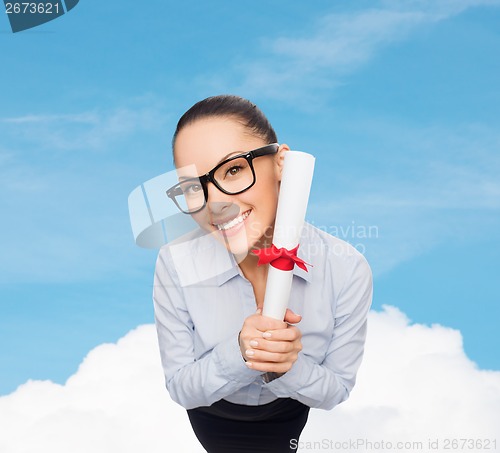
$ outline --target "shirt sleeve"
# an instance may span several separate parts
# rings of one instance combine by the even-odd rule
[[[257,371],[249,369],[245,364],[241,354],[238,342],[238,331],[218,344],[201,358],[196,361],[194,350],[194,326],[187,309],[183,295],[168,249],[162,249],[158,257],[155,270],[153,296],[155,319],[160,349],[161,359],[166,381],[166,386],[173,400],[187,409],[203,406],[208,406],[250,384],[261,374]]]
[[[356,379],[356,375],[362,360],[367,329],[367,316],[372,300],[372,275],[369,265],[360,253],[351,273],[339,295],[337,300],[333,333],[324,361],[320,364],[316,363],[307,355],[301,352],[290,371],[265,385],[271,391],[278,397],[291,397],[309,406],[328,410],[347,399]]]

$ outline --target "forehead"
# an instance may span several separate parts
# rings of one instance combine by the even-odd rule
[[[184,127],[179,133],[176,140],[174,149],[177,168],[195,164],[199,174],[207,172],[228,154],[246,151],[259,147],[265,144],[263,139],[257,136],[249,134],[248,129],[235,119],[226,117],[214,117],[200,119]]]

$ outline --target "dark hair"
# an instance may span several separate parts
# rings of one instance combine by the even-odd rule
[[[269,144],[278,142],[275,131],[262,111],[254,104],[248,100],[238,96],[232,95],[220,95],[210,97],[198,102],[185,112],[179,120],[173,136],[172,145],[174,149],[176,139],[178,134],[183,128],[199,119],[210,117],[230,117],[234,118],[256,135],[263,138]]]

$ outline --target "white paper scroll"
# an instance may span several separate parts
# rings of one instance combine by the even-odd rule
[[[273,244],[278,248],[293,249],[298,245],[305,217],[313,175],[315,158],[310,154],[298,151],[287,151],[285,156],[273,238]],[[268,274],[262,315],[278,319],[283,321],[288,303],[292,284],[293,270],[285,271],[276,268],[270,264]]]

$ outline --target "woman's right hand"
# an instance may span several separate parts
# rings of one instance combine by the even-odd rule
[[[290,370],[293,364],[297,360],[298,354],[302,349],[301,338],[301,331],[296,327],[288,323],[300,323],[301,317],[288,309],[285,316],[285,321],[281,321],[262,315],[260,308],[256,313],[246,318],[239,336],[239,341],[241,353],[247,364],[251,368],[264,372],[273,372],[283,374]]]

